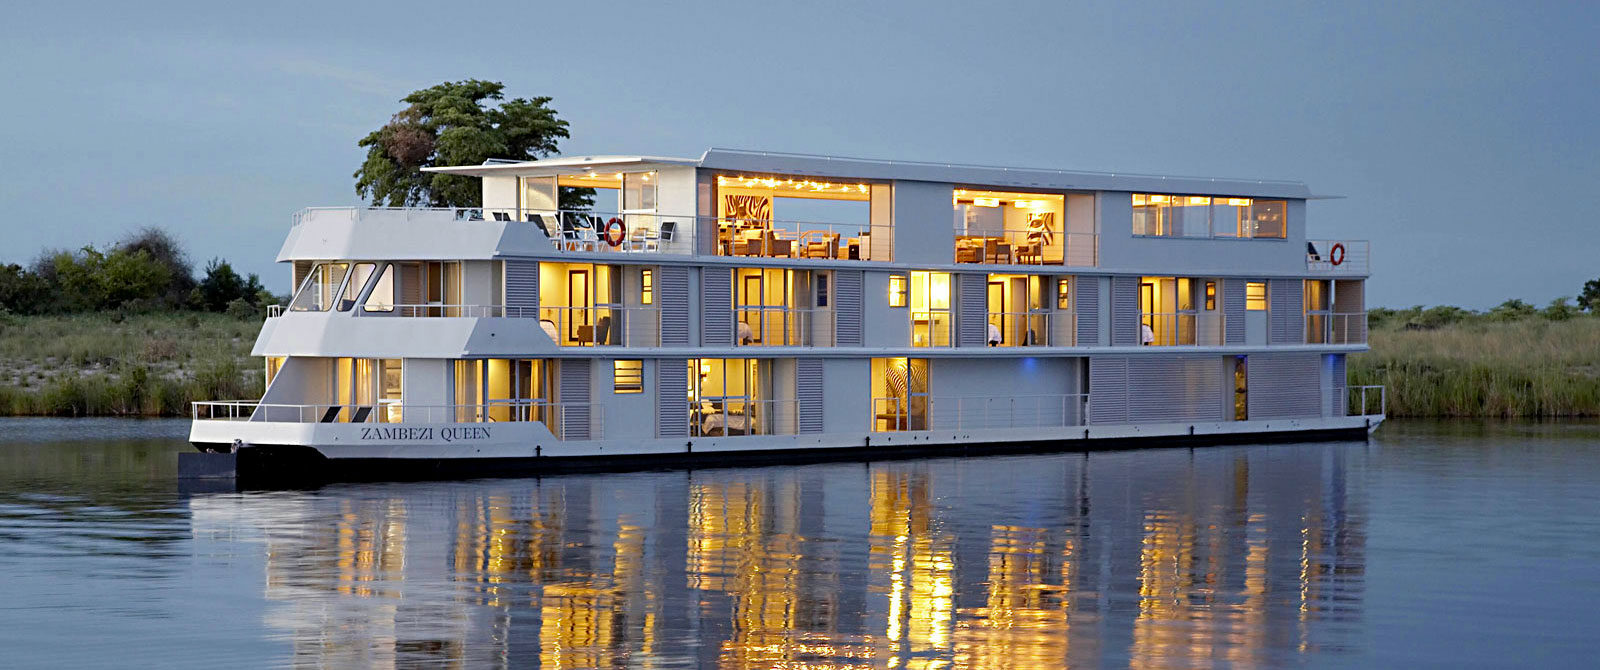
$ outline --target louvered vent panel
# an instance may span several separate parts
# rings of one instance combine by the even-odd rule
[[[297,260],[293,261],[292,274],[292,288],[297,291],[303,282],[312,269],[314,262],[309,260]]]
[[[539,267],[537,262],[522,260],[507,260],[504,265],[505,271],[505,301],[508,316],[536,316],[539,297]]]
[[[1344,354],[1331,354],[1331,395],[1327,402],[1330,416],[1341,417],[1347,415],[1348,405],[1346,358]]]
[[[1073,304],[1077,323],[1076,344],[1080,346],[1092,346],[1099,343],[1100,313],[1099,297],[1100,277],[1074,277],[1071,282],[1071,288],[1073,292]]]
[[[987,339],[987,299],[986,274],[957,274],[959,298],[957,319],[959,319],[957,345],[963,347],[984,347]]]
[[[558,418],[559,436],[565,440],[580,440],[589,439],[591,434],[590,426],[591,416],[590,361],[586,359],[562,359],[559,365],[559,391],[561,408]]]
[[[422,304],[422,287],[420,265],[416,263],[405,263],[400,265],[398,277],[399,281],[400,304],[411,305]]]
[[[824,383],[823,374],[823,360],[814,358],[797,359],[796,388],[798,418],[798,432],[802,434],[815,434],[823,432],[824,425],[823,406]]]
[[[1223,281],[1222,300],[1222,306],[1225,322],[1225,343],[1231,345],[1243,345],[1246,340],[1246,281],[1241,279],[1228,279]]]
[[[1269,291],[1269,344],[1304,344],[1304,315],[1301,307],[1304,288],[1302,280],[1284,279],[1270,280]]]
[[[656,363],[657,437],[686,437],[688,433],[688,423],[689,409],[687,402],[687,369],[688,361],[684,359],[658,359]]]
[[[1111,294],[1112,342],[1113,346],[1136,346],[1140,344],[1139,278],[1135,277],[1113,277],[1112,282],[1112,290]]]
[[[1128,423],[1128,359],[1121,357],[1094,357],[1089,359],[1090,395],[1089,401],[1090,411],[1090,424],[1109,425]]]
[[[731,270],[717,267],[702,268],[701,333],[702,346],[732,346],[734,333],[731,285],[732,285]]]
[[[661,346],[689,346],[689,268],[682,266],[661,266],[656,273],[655,299],[660,311],[661,333]]]
[[[838,270],[834,274],[834,303],[836,330],[836,346],[862,346],[863,273],[859,271]]]
[[[1221,419],[1223,386],[1219,360],[1211,357],[1138,357],[1127,360],[1127,404],[1128,421],[1132,423],[1157,422],[1210,421]]]
[[[1248,362],[1248,393],[1249,419],[1255,420],[1321,417],[1321,381],[1318,366],[1321,357],[1317,354],[1250,355]]]

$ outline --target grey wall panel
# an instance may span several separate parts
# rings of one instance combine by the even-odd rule
[[[1135,277],[1119,277],[1112,278],[1111,310],[1112,326],[1112,346],[1136,346],[1140,344],[1139,278]]]
[[[1269,344],[1304,344],[1304,315],[1302,308],[1304,285],[1303,280],[1293,279],[1272,279],[1269,286]]]
[[[802,434],[813,434],[822,433],[824,429],[824,364],[822,359],[814,358],[801,358],[796,361],[796,401],[798,416],[798,432]]]
[[[707,267],[701,270],[701,346],[731,346],[734,338],[734,327],[732,305],[732,272],[729,268]]]
[[[569,440],[589,439],[590,435],[591,405],[592,401],[590,377],[591,361],[587,359],[562,359],[559,366],[559,400],[562,408],[558,417],[562,438]]]
[[[1130,358],[1127,363],[1127,410],[1129,423],[1199,421],[1216,421],[1222,419],[1223,379],[1218,373],[1218,358],[1206,356],[1144,357]]]
[[[1100,309],[1099,300],[1098,277],[1080,277],[1072,277],[1071,284],[1073,307],[1076,318],[1076,345],[1081,346],[1091,346],[1099,344],[1099,319]]]
[[[1128,360],[1124,357],[1093,357],[1089,359],[1089,388],[1090,423],[1099,425],[1122,424],[1128,422]]]
[[[407,263],[399,266],[398,280],[400,304],[413,305],[422,304],[422,287],[420,265],[413,263]]]
[[[688,436],[687,375],[687,359],[657,359],[656,364],[656,436],[661,437],[684,437]]]
[[[690,321],[689,268],[681,266],[661,266],[657,271],[655,281],[656,302],[660,310],[661,334],[661,346],[688,346],[690,342],[689,327]]]
[[[958,329],[957,346],[966,347],[982,347],[986,345],[987,335],[987,276],[983,274],[969,273],[956,274],[959,294],[957,308]]]
[[[509,308],[520,308],[533,311],[538,307],[539,295],[539,266],[537,262],[525,260],[508,260],[504,262],[505,284],[504,304]],[[508,315],[516,315],[516,309],[508,309]]]
[[[1246,343],[1246,281],[1242,279],[1227,279],[1223,281],[1221,300],[1224,318],[1225,338],[1225,345],[1241,345]]]
[[[834,304],[836,331],[836,346],[862,346],[863,272],[851,270],[839,270],[834,272]]]
[[[1321,356],[1314,353],[1302,354],[1273,354],[1251,355],[1248,360],[1248,411],[1250,420],[1318,417],[1322,416],[1321,377],[1319,366]]]
[[[1346,415],[1348,410],[1348,403],[1346,358],[1345,354],[1331,354],[1331,393],[1327,401],[1330,416],[1341,417]]]

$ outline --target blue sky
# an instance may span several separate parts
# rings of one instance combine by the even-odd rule
[[[296,208],[357,203],[351,174],[363,157],[354,142],[399,109],[398,99],[412,90],[455,78],[499,79],[513,96],[547,95],[573,129],[563,153],[642,153],[693,156],[711,146],[1038,167],[1304,180],[1315,192],[1346,196],[1308,207],[1312,237],[1372,239],[1375,273],[1368,295],[1372,305],[1455,304],[1483,308],[1515,296],[1542,304],[1600,275],[1600,225],[1590,212],[1600,178],[1600,3],[1353,2],[1107,3],[453,3],[30,3],[10,9],[0,31],[0,90],[6,93],[0,136],[0,205],[7,234],[0,262],[27,262],[42,248],[110,242],[143,225],[162,225],[182,235],[197,262],[220,255],[285,291],[288,271],[271,263]]]

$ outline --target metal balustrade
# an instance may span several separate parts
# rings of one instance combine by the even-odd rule
[[[989,327],[985,342],[990,346],[1001,347],[1044,346],[1074,346],[1076,342],[1076,315],[1070,312],[1050,311],[1008,312],[992,312],[987,313]]]
[[[686,406],[691,437],[718,437],[760,435],[794,435],[799,433],[798,401],[793,399],[781,400],[755,400],[739,397],[716,397],[706,396],[689,402]]]
[[[1170,313],[1141,313],[1139,321],[1142,325],[1140,343],[1155,346],[1220,346],[1225,342],[1226,318],[1218,311],[1190,311]],[[1152,341],[1146,342],[1147,337]]]
[[[734,344],[740,346],[834,346],[834,312],[830,309],[813,308],[801,309],[761,306],[742,306],[734,308]]]
[[[908,397],[873,397],[869,423],[875,432],[1020,428],[1049,428],[1087,425],[1089,416],[1089,394],[1051,394],[1012,396],[937,396],[912,394]]]
[[[627,307],[602,305],[573,307],[547,306],[537,308],[541,328],[558,346],[607,346],[652,347],[660,345],[661,313],[659,307]]]
[[[912,324],[912,347],[952,347],[955,343],[953,328],[954,324],[954,314],[949,311],[915,311],[911,313]]]
[[[1087,267],[1096,266],[1098,261],[1098,235],[1094,233],[1051,232],[1047,241],[1038,231],[1026,228],[1007,228],[977,232],[958,224],[955,229],[955,262],[963,264],[1018,265],[1057,265]]]
[[[1379,385],[1347,386],[1347,416],[1386,416],[1386,387]]]
[[[1366,240],[1307,240],[1307,272],[1320,276],[1364,276],[1370,274],[1370,242]]]
[[[283,423],[427,425],[469,423],[544,422],[559,439],[600,439],[604,425],[603,406],[591,403],[562,403],[533,400],[493,400],[480,404],[424,405],[384,402],[369,404],[282,404],[253,401],[201,401],[192,403],[192,420]]]
[[[1367,314],[1363,312],[1351,313],[1338,313],[1326,311],[1310,311],[1305,314],[1305,344],[1367,344]]]

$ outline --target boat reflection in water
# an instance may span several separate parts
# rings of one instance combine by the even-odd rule
[[[1358,641],[1364,571],[1363,445],[1321,444],[668,472],[568,476],[545,479],[336,487],[309,495],[217,496],[192,499],[197,540],[258,534],[266,557],[267,623],[292,643],[295,665],[590,668],[672,664],[703,667],[872,668],[1056,667],[1071,664],[1281,666],[1302,655],[1337,653]]]

